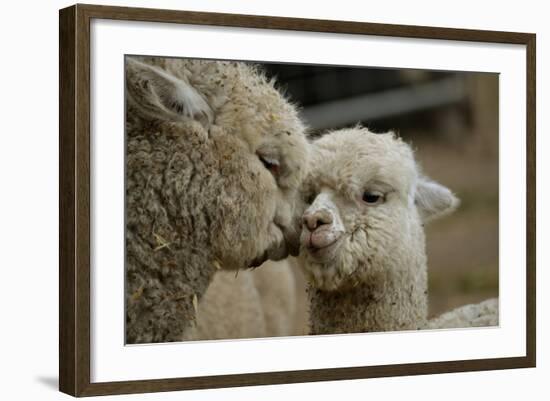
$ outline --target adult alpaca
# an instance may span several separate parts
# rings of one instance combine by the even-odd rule
[[[216,270],[257,266],[267,259],[281,259],[294,252],[287,244],[297,244],[294,220],[296,191],[304,176],[308,156],[303,126],[294,107],[280,94],[258,68],[244,63],[134,57],[126,59],[126,85],[127,103],[126,126],[127,143],[126,178],[126,342],[134,343],[186,340],[196,317],[196,309]]]
[[[462,327],[498,322],[498,302],[492,300],[479,305],[461,308],[428,323],[427,282],[427,265],[423,224],[456,209],[458,201],[451,191],[421,175],[410,147],[392,134],[374,134],[361,127],[329,133],[313,143],[311,172],[304,184],[306,196],[311,204],[303,215],[300,260],[310,282],[310,325],[312,334],[322,334],[406,330],[425,328]]]

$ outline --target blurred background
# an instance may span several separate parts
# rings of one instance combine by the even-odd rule
[[[429,275],[429,297],[430,317],[464,304],[478,302],[490,297],[498,296],[498,178],[498,74],[485,73],[443,72],[422,70],[378,69],[359,67],[314,66],[290,64],[263,64],[269,76],[277,77],[278,87],[292,100],[301,106],[303,118],[311,128],[310,136],[322,135],[323,131],[354,125],[359,122],[374,132],[395,131],[416,149],[416,156],[427,175],[452,189],[461,200],[461,207],[453,214],[426,226]]]

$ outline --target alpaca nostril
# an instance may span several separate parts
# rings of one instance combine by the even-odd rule
[[[309,231],[311,231],[315,229],[314,224],[315,226],[315,222],[312,220],[311,215],[304,215],[302,219],[302,224],[306,227],[307,227]]]
[[[313,231],[323,225],[331,224],[333,221],[332,216],[329,212],[324,210],[320,210],[310,214],[305,214],[303,217],[303,223],[307,227],[309,231]]]

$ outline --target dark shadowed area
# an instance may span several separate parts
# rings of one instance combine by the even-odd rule
[[[426,174],[452,189],[461,200],[461,206],[454,214],[429,224],[426,229],[429,273],[429,295],[430,317],[459,306],[498,296],[499,205],[498,128],[499,74],[339,67],[278,64],[265,64],[268,74],[276,77],[280,88],[294,101],[302,107],[302,115],[311,128],[311,135],[322,135],[323,131],[354,125],[359,122],[375,132],[395,131],[416,149],[417,158]]]

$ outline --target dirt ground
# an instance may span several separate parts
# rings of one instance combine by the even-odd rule
[[[461,205],[454,214],[429,224],[426,228],[426,237],[429,272],[429,289],[430,315],[435,315],[458,306],[498,296],[499,215],[498,210],[498,161],[494,155],[457,148],[452,148],[430,144],[418,144],[417,156],[423,166],[425,173],[452,189],[461,200]]]

